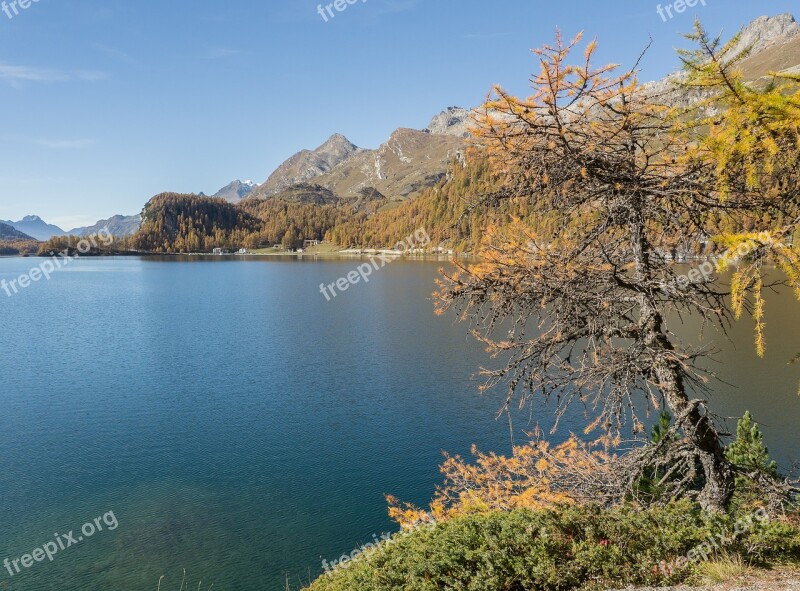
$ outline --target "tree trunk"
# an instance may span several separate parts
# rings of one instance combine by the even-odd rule
[[[735,481],[732,467],[725,456],[725,449],[718,432],[711,419],[689,400],[683,375],[672,355],[674,348],[663,331],[661,314],[651,309],[642,310],[650,317],[645,328],[648,332],[647,340],[652,342],[655,349],[663,351],[654,364],[653,371],[669,406],[678,421],[677,425],[696,448],[705,477],[705,484],[699,498],[700,505],[708,511],[717,512],[724,511],[733,494]]]
[[[705,477],[705,484],[699,498],[700,505],[708,511],[717,512],[724,511],[733,494],[735,479],[732,467],[725,456],[725,449],[712,420],[689,399],[683,373],[675,356],[675,349],[664,329],[663,316],[652,304],[647,293],[639,293],[640,313],[640,327],[645,345],[655,352],[652,371],[666,400],[676,419],[676,423],[696,449]],[[645,233],[645,225],[640,213],[641,209],[635,202],[630,211],[629,227],[633,259],[635,264],[637,280],[640,284],[647,284],[650,278],[650,249]]]

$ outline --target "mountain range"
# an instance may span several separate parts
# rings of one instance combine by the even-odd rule
[[[428,126],[422,130],[399,128],[378,149],[366,149],[356,146],[343,135],[336,133],[316,148],[303,150],[291,156],[273,171],[261,185],[248,181],[234,180],[212,196],[234,204],[264,202],[280,200],[288,203],[321,205],[356,204],[356,209],[369,202],[398,203],[411,200],[446,177],[453,162],[464,162],[470,120],[470,110],[458,107],[450,107],[432,118]],[[756,83],[773,71],[800,73],[800,26],[789,13],[772,17],[760,17],[742,29],[739,48],[751,47],[751,54],[741,63],[746,79]],[[116,235],[132,235],[141,225],[141,215],[115,216],[92,226],[65,231],[34,216],[29,216],[18,222],[2,222],[39,240],[66,235],[87,235],[106,227]],[[677,103],[697,98],[685,95],[672,84],[683,75],[679,72],[649,85],[653,92],[664,93]]]
[[[137,214],[130,216],[117,215],[105,220],[101,220],[91,226],[76,228],[67,232],[67,234],[81,237],[95,235],[105,230],[116,236],[128,236],[133,234],[138,230],[141,225],[141,214]]]
[[[5,241],[26,241],[35,240],[34,238],[16,229],[12,226],[5,223],[0,222],[0,240]]]
[[[470,113],[467,109],[452,107],[434,117],[426,130],[398,128],[383,145],[373,150],[358,147],[341,134],[335,134],[318,148],[299,152],[280,165],[265,183],[253,189],[246,199],[263,199],[296,197],[296,187],[302,184],[306,198],[302,202],[331,202],[331,194],[341,199],[350,199],[362,196],[364,191],[374,191],[395,202],[415,198],[423,189],[433,186],[441,180],[454,160],[463,159]]]
[[[68,235],[62,229],[57,226],[49,224],[36,215],[29,215],[16,222],[0,220],[0,223],[10,226],[16,230],[28,236],[40,241],[46,240],[54,236],[63,236]]]
[[[246,199],[280,199],[293,203],[334,204],[343,199],[348,201],[386,196],[391,200],[413,199],[421,190],[440,182],[454,158],[463,158],[466,141],[469,110],[452,107],[435,116],[426,130],[397,129],[385,144],[374,150],[359,148],[341,134],[335,134],[317,148],[303,150],[287,159],[260,185],[250,181],[234,180],[211,196],[236,205]],[[48,224],[37,216],[28,216],[18,222],[5,223],[39,240],[46,240],[54,236],[87,236],[106,228],[117,237],[133,235],[141,226],[141,214],[130,216],[118,215],[90,226],[65,231],[57,226]]]
[[[341,134],[335,134],[316,149],[301,151],[289,158],[274,171],[263,184],[252,186],[245,196],[228,196],[224,189],[216,195],[234,203],[243,200],[283,199],[292,202],[332,204],[337,198],[346,200],[362,195],[365,190],[378,193],[393,201],[411,200],[423,190],[436,184],[445,176],[452,162],[463,160],[470,123],[471,110],[453,106],[434,116],[425,130],[397,129],[385,143],[375,150],[359,148]],[[742,28],[737,52],[750,46],[751,55],[741,63],[747,80],[756,81],[774,71],[789,72],[800,71],[800,26],[790,13],[771,17],[762,16]],[[671,87],[681,75],[680,71],[650,85],[655,90],[673,92],[675,101],[692,100]]]
[[[30,239],[45,241],[53,237],[74,236],[81,237],[96,234],[106,229],[115,236],[128,236],[134,234],[139,228],[141,224],[141,214],[130,216],[117,215],[105,220],[101,220],[91,226],[75,228],[67,232],[58,226],[48,223],[38,216],[34,215],[29,215],[18,221],[0,221],[0,223],[15,230]],[[0,240],[6,239],[0,235]]]

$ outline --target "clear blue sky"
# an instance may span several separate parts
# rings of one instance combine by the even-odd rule
[[[798,5],[787,0],[710,0],[664,23],[653,0],[564,0],[552,2],[531,0],[358,0],[326,23],[317,11],[318,0],[40,0],[10,19],[0,11],[0,219],[15,219],[34,213],[67,229],[118,213],[135,214],[152,195],[165,190],[212,193],[235,178],[263,181],[280,162],[303,147],[315,147],[337,131],[362,147],[378,147],[397,126],[423,128],[433,114],[450,105],[475,106],[495,82],[521,94],[534,65],[529,50],[551,40],[556,26],[569,35],[582,30],[599,40],[602,61],[630,63],[652,36],[655,44],[644,64],[643,79],[657,79],[677,67],[673,50],[697,14],[711,30],[732,32],[759,15],[791,12]]]

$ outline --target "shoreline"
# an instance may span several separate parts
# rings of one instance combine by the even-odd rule
[[[184,257],[218,259],[252,259],[275,258],[292,258],[301,259],[305,258],[322,259],[361,259],[379,256],[389,256],[396,259],[442,261],[447,261],[455,258],[464,260],[469,259],[478,259],[474,255],[466,254],[402,254],[389,251],[382,251],[344,252],[300,253],[290,252],[231,254],[193,253],[170,253],[134,252],[99,254],[85,253],[78,258],[128,258],[132,257],[149,258],[177,258]],[[30,254],[28,255],[0,255],[0,259],[43,259],[52,258],[52,255],[44,255]]]

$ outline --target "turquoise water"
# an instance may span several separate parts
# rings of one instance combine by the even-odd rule
[[[468,455],[470,445],[507,453],[511,440],[506,420],[495,421],[498,397],[479,397],[471,374],[488,361],[483,350],[452,317],[435,317],[430,299],[439,263],[397,261],[329,302],[319,293],[319,283],[331,283],[354,268],[355,261],[184,259],[84,259],[9,298],[0,291],[4,346],[0,352],[0,558],[16,559],[80,526],[112,510],[119,526],[101,531],[12,576],[0,565],[0,590],[154,590],[160,575],[166,575],[162,590],[179,589],[184,567],[192,589],[214,583],[214,590],[280,590],[287,579],[294,590],[320,573],[322,559],[333,560],[394,527],[386,515],[385,493],[422,505],[434,492],[442,450]],[[785,363],[797,352],[798,316],[787,297],[772,300],[767,334],[773,344],[764,362],[754,358],[748,325],[733,326],[734,345],[725,345],[719,358],[733,386],[717,385],[717,411],[734,417],[750,407],[767,425],[767,440],[784,463],[795,457],[798,369]],[[37,259],[0,259],[0,279],[10,280],[39,263]],[[559,436],[581,428],[575,415],[563,424]],[[535,409],[533,420],[549,424],[545,409]],[[517,420],[517,438],[528,423]]]

